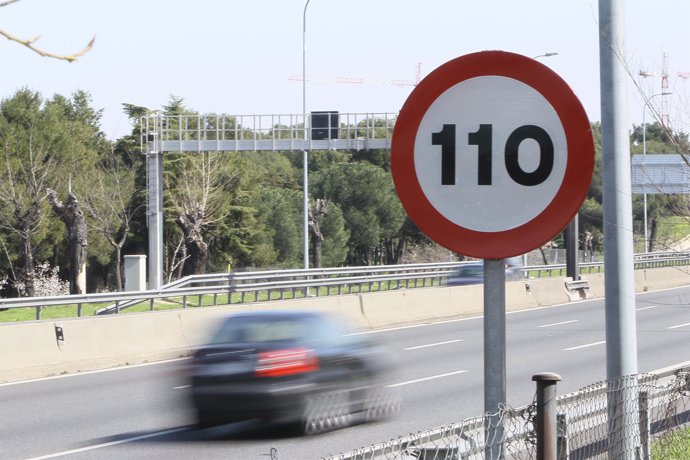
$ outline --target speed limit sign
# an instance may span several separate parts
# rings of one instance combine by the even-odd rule
[[[594,167],[594,147],[590,123],[580,102],[565,82],[547,67],[532,59],[508,52],[487,51],[461,56],[439,67],[421,81],[407,99],[397,119],[392,139],[391,156],[393,178],[399,198],[413,222],[432,239],[451,250],[470,256],[487,259],[511,257],[537,248],[561,232],[577,212],[587,194]]]

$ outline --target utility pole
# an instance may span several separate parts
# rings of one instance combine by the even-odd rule
[[[599,0],[601,122],[603,162],[604,250],[606,262],[605,295],[607,376],[609,380],[637,373],[637,357],[634,280],[631,187],[626,80],[628,76],[622,61],[624,46],[623,0]],[[635,388],[627,388],[609,392],[609,458],[631,460],[636,458],[636,435],[638,424],[637,397]]]

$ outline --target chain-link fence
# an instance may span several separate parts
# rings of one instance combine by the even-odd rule
[[[413,434],[351,452],[330,457],[326,460],[372,460],[376,459],[397,460],[441,460],[498,458],[515,459],[526,459],[535,457],[535,450],[533,420],[534,416],[534,404],[520,409],[504,407],[498,413],[491,416],[479,417],[448,425],[439,428]]]
[[[559,397],[557,403],[555,426],[557,459],[562,460],[600,459],[671,460],[690,459],[690,368],[677,368],[659,375],[645,374],[623,377],[593,384],[573,393]],[[328,458],[324,460],[496,460],[501,459],[516,460],[537,458],[537,429],[549,429],[537,426],[537,403],[521,408],[502,407],[499,413],[471,419],[403,437]]]

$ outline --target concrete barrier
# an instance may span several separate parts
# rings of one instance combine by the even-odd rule
[[[371,293],[277,301],[240,305],[232,305],[116,315],[21,323],[0,323],[0,383],[80,371],[99,369],[183,356],[196,346],[206,341],[211,330],[221,316],[236,311],[267,309],[313,309],[327,311],[340,315],[355,329],[381,328],[401,324],[428,322],[441,319],[481,315],[483,311],[483,285],[408,289]],[[507,282],[506,287],[506,309],[510,311],[569,302],[564,278],[546,278]],[[685,268],[662,268],[636,271],[636,291],[643,291],[690,285],[690,275]],[[583,275],[589,283],[589,296],[593,299],[604,295],[604,274]],[[65,342],[61,343],[56,339],[55,323],[61,323]]]
[[[174,358],[188,355],[193,348],[205,342],[219,318],[232,312],[265,309],[290,309],[311,308],[335,313],[348,320],[353,328],[363,329],[371,327],[363,316],[359,296],[334,296],[245,305],[233,305],[92,317],[67,319],[58,321],[41,321],[28,323],[0,324],[0,383],[74,372],[107,368],[136,363]],[[62,326],[64,343],[57,342],[55,328],[57,322]]]
[[[673,287],[690,284],[690,274],[687,267],[666,267],[662,268],[638,270],[642,274],[642,286],[636,284],[636,292],[642,292],[652,290],[672,288]]]
[[[593,274],[581,275],[581,278],[588,281],[589,287],[588,298],[600,298],[604,297],[604,290],[605,286],[603,273],[591,273]]]

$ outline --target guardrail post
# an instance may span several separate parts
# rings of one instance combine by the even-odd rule
[[[77,315],[78,317],[82,317],[82,308],[83,304],[82,303],[78,303],[77,306]]]
[[[650,436],[651,430],[649,415],[649,393],[646,391],[641,391],[638,396],[639,412],[640,447],[640,460],[650,460],[651,458]]]
[[[36,305],[36,320],[40,320],[41,318],[41,316],[42,306],[38,305],[37,307]]]
[[[541,373],[533,376],[532,380],[537,382],[536,398],[537,400],[535,426],[537,436],[537,460],[557,460],[557,434],[556,411],[557,404],[556,391],[556,383],[562,380],[559,374],[552,373]]]

